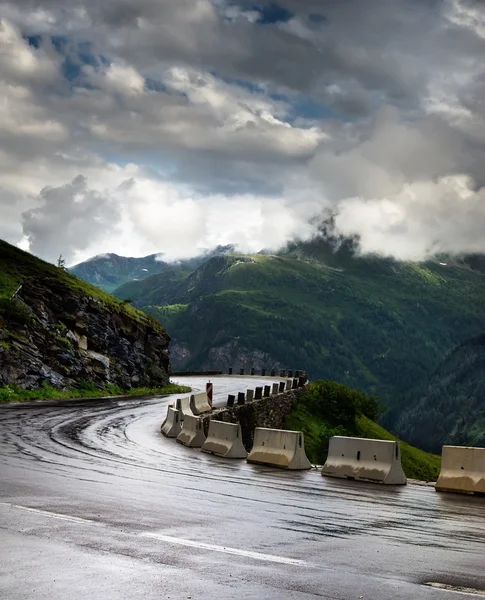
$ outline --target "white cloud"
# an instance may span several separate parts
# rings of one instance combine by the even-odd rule
[[[253,195],[235,196],[231,197],[194,194],[184,187],[151,178],[141,171],[135,177],[123,179],[124,172],[119,172],[120,182],[114,187],[97,192],[91,188],[88,181],[80,175],[70,184],[43,191],[40,198],[41,206],[24,214],[24,232],[30,237],[31,247],[34,251],[52,259],[62,253],[71,264],[85,260],[102,248],[107,252],[116,252],[134,256],[160,252],[164,261],[173,261],[191,257],[219,244],[233,244],[243,252],[257,252],[263,248],[280,248],[290,237],[298,235],[301,239],[315,235],[315,227],[308,224],[309,211],[297,211],[290,200]],[[307,207],[319,212],[320,206]],[[57,242],[48,244],[55,237]],[[61,235],[56,234],[61,229]]]
[[[61,253],[69,260],[75,251],[84,250],[103,238],[105,234],[117,226],[119,215],[119,207],[113,200],[109,194],[101,194],[88,188],[87,180],[80,174],[71,183],[55,188],[47,187],[42,190],[39,197],[39,206],[23,212],[22,219],[24,235],[28,239],[31,251],[35,254],[54,261]]]

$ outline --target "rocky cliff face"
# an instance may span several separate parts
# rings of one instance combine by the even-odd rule
[[[209,349],[206,359],[201,360],[199,370],[209,370],[215,367],[225,372],[231,367],[236,374],[242,367],[248,372],[252,367],[259,371],[265,369],[269,370],[274,368],[278,370],[286,367],[281,362],[274,358],[269,353],[258,350],[250,350],[242,345],[238,340],[232,340],[220,346],[215,346]],[[179,370],[183,370],[189,365],[193,355],[189,347],[186,344],[176,343],[171,344],[171,356],[174,371]]]
[[[65,285],[62,281],[43,277],[26,281],[17,297],[25,311],[25,318],[9,323],[0,320],[0,385],[15,384],[28,389],[37,388],[44,382],[57,388],[74,387],[84,380],[101,387],[109,383],[118,385],[126,389],[141,386],[161,386],[168,383],[170,366],[168,349],[169,337],[155,321],[140,314],[134,316],[114,305],[110,305]]]

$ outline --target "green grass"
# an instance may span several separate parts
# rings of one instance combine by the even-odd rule
[[[108,294],[97,287],[85,282],[64,270],[42,260],[5,242],[0,239],[0,299],[10,298],[19,285],[32,278],[53,278],[63,283],[70,289],[96,299],[104,307],[122,313],[139,322],[146,324],[149,320],[155,329],[163,330],[159,321],[117,298]]]
[[[118,386],[112,385],[108,385],[101,389],[96,388],[93,384],[85,383],[84,385],[66,390],[58,390],[52,386],[44,385],[38,389],[34,390],[25,390],[15,385],[0,387],[0,403],[19,402],[33,400],[65,399],[74,398],[91,398],[111,396],[160,395],[166,395],[178,393],[186,393],[191,391],[190,387],[174,384],[169,384],[163,387],[154,388],[144,387],[132,388],[127,391]]]
[[[428,453],[400,440],[378,424],[364,416],[360,416],[357,420],[358,437],[364,437],[374,439],[400,441],[401,449],[401,458],[403,469],[408,477],[425,481],[436,481],[440,471],[441,465],[441,457],[434,454]]]
[[[309,385],[306,392],[298,399],[284,425],[284,429],[303,431],[305,438],[305,449],[310,460],[317,464],[324,464],[327,457],[329,439],[333,436],[346,436],[388,440],[400,440],[363,413],[368,412],[375,417],[376,411],[373,402],[368,403],[369,397],[335,382],[317,381]],[[430,454],[401,441],[401,453],[403,470],[408,478],[426,481],[435,481],[439,475],[441,460],[439,456]]]

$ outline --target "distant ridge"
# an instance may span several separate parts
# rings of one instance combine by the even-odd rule
[[[69,272],[86,281],[110,293],[123,284],[129,282],[144,279],[149,276],[169,270],[174,266],[183,270],[192,270],[212,256],[233,251],[233,246],[219,246],[213,250],[204,251],[197,257],[191,259],[172,262],[163,261],[163,253],[152,254],[144,257],[125,257],[114,253],[100,254],[90,258],[83,262],[69,268]]]

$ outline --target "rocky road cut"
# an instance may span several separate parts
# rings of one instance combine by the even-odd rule
[[[485,498],[436,493],[431,486],[415,484],[395,488],[322,477],[318,471],[288,472],[215,457],[185,447],[160,435],[160,426],[172,397],[148,399],[50,403],[0,408],[0,598],[7,600],[88,599],[98,600],[227,599],[428,599],[475,597],[485,594]],[[213,377],[216,405],[233,393],[268,382],[257,378]],[[205,389],[205,378],[183,378],[195,389]]]

